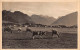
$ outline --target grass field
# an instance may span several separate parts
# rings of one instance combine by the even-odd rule
[[[62,29],[58,29],[60,33],[59,34],[60,37],[58,38],[56,37],[56,35],[54,35],[55,37],[52,37],[50,32],[47,33],[47,35],[43,35],[42,37],[43,37],[43,39],[40,38],[39,36],[35,36],[36,38],[34,40],[32,39],[32,33],[29,32],[25,32],[23,31],[23,32],[20,32],[20,33],[16,31],[13,31],[13,33],[9,33],[9,32],[2,32],[2,48],[12,48],[13,49],[13,48],[16,48],[16,49],[22,48],[22,49],[25,49],[26,48],[26,49],[35,49],[35,48],[38,49],[41,48],[41,49],[58,49],[58,48],[71,48],[74,49],[74,48],[77,48],[77,32],[76,29],[68,29],[66,30],[66,29],[63,29],[63,30]],[[42,30],[42,28],[35,28],[36,30]],[[51,28],[46,29],[48,32]],[[30,28],[34,30],[34,28]],[[45,29],[43,29],[45,31]],[[62,31],[61,31],[62,30]]]

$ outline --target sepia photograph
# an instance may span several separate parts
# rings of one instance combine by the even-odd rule
[[[2,2],[2,49],[77,49],[78,47],[78,42],[77,44],[78,38],[78,16],[77,3],[75,2]]]

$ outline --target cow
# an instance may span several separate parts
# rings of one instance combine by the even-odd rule
[[[32,36],[34,40],[35,35],[39,35],[42,39],[42,35],[46,35],[46,32],[42,31],[35,31],[31,32],[34,34]]]
[[[54,36],[54,34],[58,36],[56,37],[59,37],[58,32],[56,30],[52,30],[52,36]]]
[[[4,32],[8,31],[6,32],[11,32],[12,34],[12,32],[11,28],[7,27],[5,27],[4,30]]]
[[[31,32],[34,34],[32,36],[34,40],[35,35],[39,35],[42,39],[42,35],[46,35],[46,32],[42,31],[35,31]]]
[[[32,37],[34,40],[35,36],[35,35],[39,35],[42,39],[42,35],[46,35],[46,32],[42,31],[33,31],[30,29],[25,30],[28,32],[31,32],[32,33]]]
[[[32,32],[31,29],[27,28],[26,31],[28,32]]]
[[[19,27],[17,31],[20,32],[21,32],[21,29],[23,28]]]

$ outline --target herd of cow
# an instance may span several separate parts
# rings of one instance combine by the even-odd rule
[[[42,39],[42,35],[46,35],[47,31],[32,31],[31,29],[27,28],[26,27],[26,32],[31,32],[32,34],[32,38],[34,39],[36,34],[37,35],[39,35]],[[11,28],[7,27],[6,26],[3,30],[5,31],[3,32],[9,32],[13,33],[13,30]],[[58,31],[56,30],[52,30],[52,36],[54,36],[54,34],[58,36],[56,37],[59,37]],[[19,32],[21,32],[21,29],[16,30]]]

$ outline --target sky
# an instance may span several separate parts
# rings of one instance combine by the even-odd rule
[[[4,10],[8,10],[13,12],[16,11],[20,11],[24,13],[29,15],[30,16],[33,14],[42,15],[46,15],[47,16],[56,18],[67,15],[67,14],[77,11],[77,3],[75,2],[3,2],[2,5],[2,9]]]

